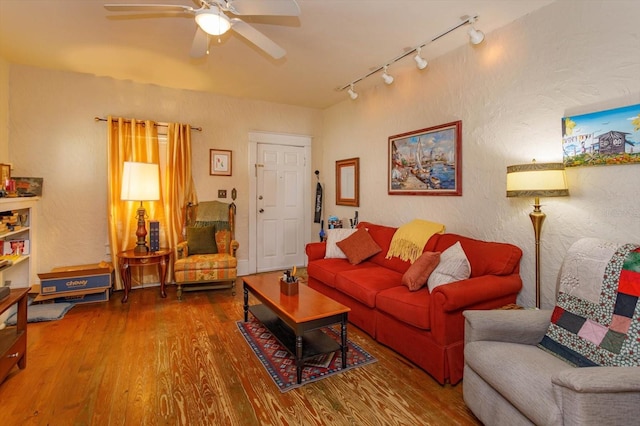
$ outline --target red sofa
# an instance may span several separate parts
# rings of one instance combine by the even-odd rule
[[[352,265],[346,259],[324,258],[326,242],[309,243],[305,248],[308,259],[308,286],[351,308],[348,321],[363,330],[379,342],[395,350],[428,372],[441,384],[449,383],[456,384],[462,379],[463,367],[464,310],[477,309],[492,309],[513,303],[522,286],[519,269],[522,250],[511,244],[481,241],[454,234],[435,234],[427,242],[423,251],[442,252],[459,240],[471,266],[471,278],[436,287],[431,294],[426,286],[414,293],[401,283],[401,278],[411,264],[396,257],[385,259],[396,228],[361,221],[358,227],[365,227],[378,245],[382,248],[381,252],[357,265]]]

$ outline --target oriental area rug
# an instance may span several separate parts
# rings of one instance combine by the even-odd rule
[[[377,359],[348,339],[347,368],[341,369],[342,358],[339,352],[334,352],[305,361],[305,365],[302,371],[302,379],[300,384],[296,384],[296,372],[295,357],[287,351],[269,331],[257,320],[250,316],[249,322],[238,321],[237,326],[243,336],[282,393],[316,381],[362,366],[376,362]],[[340,332],[331,327],[326,327],[321,330],[336,341],[340,341]]]

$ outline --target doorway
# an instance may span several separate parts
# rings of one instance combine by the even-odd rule
[[[291,135],[256,132],[249,132],[250,185],[249,206],[249,256],[248,273],[290,269],[293,266],[302,266],[306,264],[305,245],[310,241],[312,216],[311,183],[311,138],[307,136]]]

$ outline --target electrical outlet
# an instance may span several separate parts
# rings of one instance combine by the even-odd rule
[[[225,190],[218,190],[218,198],[226,198],[227,196],[227,191]]]

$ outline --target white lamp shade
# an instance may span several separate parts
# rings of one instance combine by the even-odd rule
[[[225,14],[219,10],[206,9],[196,13],[195,19],[200,28],[207,33],[211,35],[218,36],[223,34],[231,28],[231,23]]]
[[[122,180],[121,200],[136,201],[155,201],[160,199],[159,176],[159,164],[132,162],[125,162],[124,165]]]
[[[569,195],[567,181],[563,163],[535,163],[516,165],[507,167],[507,197],[544,197],[565,196]]]

